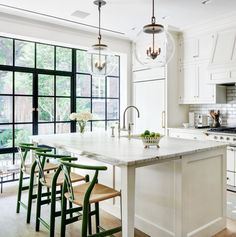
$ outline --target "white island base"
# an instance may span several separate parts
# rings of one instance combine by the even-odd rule
[[[217,233],[226,227],[226,188],[225,159],[224,150],[217,149],[184,156],[180,159],[168,161],[135,169],[135,227],[152,237],[210,237]],[[121,187],[121,172],[120,168],[107,165],[110,168],[108,173],[100,173],[100,177],[99,181],[112,187],[113,185],[118,191]],[[120,217],[120,208],[118,199],[113,202],[107,202],[102,205],[103,209],[115,216]],[[88,160],[80,156],[80,162],[88,164]],[[105,164],[97,161],[92,161],[93,164]],[[132,186],[129,191],[132,191]]]
[[[211,142],[194,141],[170,138],[164,138],[160,144],[160,149],[152,148],[144,150],[140,141],[128,141],[125,137],[118,140],[113,140],[107,136],[85,135],[81,138],[77,134],[69,135],[37,136],[32,136],[32,141],[49,145],[66,150],[79,157],[78,162],[82,164],[105,165],[108,167],[108,172],[99,172],[99,182],[108,185],[117,189],[122,189],[122,211],[123,237],[133,237],[133,221],[136,228],[153,237],[210,237],[222,230],[226,227],[226,146],[219,143]],[[101,207],[113,215],[120,217],[119,199],[102,202]]]

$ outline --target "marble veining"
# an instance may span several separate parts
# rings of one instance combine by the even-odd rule
[[[118,137],[112,138],[109,133],[103,132],[98,133],[94,132],[88,132],[84,134],[74,133],[63,134],[43,135],[31,136],[32,143],[33,142],[47,145],[66,150],[66,151],[85,156],[89,158],[113,165],[119,166],[126,165],[141,165],[146,163],[159,162],[157,161],[163,162],[163,160],[177,159],[184,155],[192,154],[192,153],[205,151],[213,149],[226,147],[226,144],[212,141],[204,141],[188,140],[166,137],[162,138],[160,142],[160,148],[152,147],[148,149],[144,148],[141,140],[135,139],[128,140],[126,137],[116,138]]]

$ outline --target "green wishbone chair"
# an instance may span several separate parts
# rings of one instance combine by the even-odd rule
[[[63,159],[70,162],[78,160],[76,159],[78,158],[63,155],[59,155],[44,153],[36,150],[35,157],[37,163],[39,168],[38,188],[38,192],[36,208],[36,231],[39,231],[40,227],[40,223],[47,229],[49,230],[49,236],[54,237],[55,231],[55,223],[56,217],[60,217],[62,211],[56,210],[56,203],[57,199],[61,200],[61,196],[62,186],[64,182],[64,176],[61,169],[60,165],[54,174],[50,173],[48,174],[44,172],[44,168],[46,163],[46,159],[49,158],[59,160]],[[66,219],[66,224],[69,224],[79,220],[81,214],[78,212],[82,210],[79,206],[74,208],[71,202],[70,207],[67,211],[66,209],[66,214],[70,214],[70,218]],[[43,219],[41,217],[41,206],[45,204],[50,204],[50,223],[48,223]],[[84,177],[80,175],[75,173],[70,173],[70,179],[72,183],[84,181],[89,178],[87,176]],[[44,200],[42,196],[42,190],[43,186],[50,190],[50,200]],[[73,213],[77,213],[77,215],[73,217]],[[61,190],[56,190],[58,186]],[[59,196],[56,195],[59,194]]]
[[[21,206],[27,209],[27,223],[30,223],[31,216],[31,212],[33,199],[37,199],[37,194],[33,194],[34,184],[35,174],[37,174],[39,170],[37,166],[37,164],[35,160],[31,162],[32,163],[27,162],[30,151],[34,151],[34,153],[36,149],[38,149],[43,153],[51,152],[51,150],[53,149],[34,146],[34,144],[28,143],[21,143],[20,145],[19,143],[18,151],[21,159],[21,163],[19,181],[17,198],[17,202],[16,213],[20,213],[20,208]],[[47,162],[44,168],[44,171],[47,172],[54,170],[58,168],[58,164],[54,164]],[[27,204],[23,203],[21,200],[22,195],[22,191],[26,191],[24,190],[28,190],[28,197]],[[29,185],[27,185],[23,186],[24,176],[29,176]]]
[[[99,237],[112,236],[116,233],[121,232],[122,228],[121,226],[117,227],[107,230],[100,226],[99,209],[99,202],[109,199],[117,197],[121,197],[121,192],[106,186],[98,183],[98,175],[99,171],[104,171],[108,168],[104,166],[90,166],[70,163],[64,160],[60,160],[64,174],[64,183],[62,193],[62,203],[61,226],[61,237],[65,237],[66,233],[66,200],[81,207],[82,207],[82,222],[81,237]],[[72,186],[71,175],[70,177],[71,168],[77,169],[90,170],[96,171],[94,175],[91,182],[87,182],[83,184],[76,186]],[[95,215],[95,219],[96,233],[94,234],[90,233],[89,229],[90,219],[92,215]],[[92,204],[96,205],[94,211],[91,211],[91,206]]]

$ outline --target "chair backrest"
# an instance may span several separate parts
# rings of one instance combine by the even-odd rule
[[[41,156],[39,153],[38,154],[36,149],[35,156],[35,160],[37,163],[37,165],[39,169],[39,178],[42,178],[44,183],[45,181],[46,183],[44,172],[44,167],[46,159],[46,158],[45,156]]]
[[[89,186],[85,194],[84,199],[84,205],[86,205],[89,201],[90,196],[93,189],[98,180],[98,175],[99,171],[103,171],[107,170],[107,167],[105,166],[90,166],[77,164],[71,163],[68,162],[63,159],[62,158],[60,162],[61,164],[61,169],[63,170],[64,174],[64,183],[66,186],[66,190],[69,192],[71,201],[73,201],[75,197],[73,192],[73,188],[70,176],[70,172],[71,168],[81,169],[86,170],[94,170],[95,172],[95,173]],[[86,180],[88,183],[89,179],[88,176],[87,174]]]
[[[24,169],[25,171],[25,166],[26,160],[28,153],[32,148],[37,148],[33,145],[35,144],[26,143],[23,143],[19,144],[19,145],[17,149],[18,149],[19,156],[20,154],[21,164],[21,169]]]
[[[69,156],[61,155],[54,154],[45,152],[45,149],[47,148],[40,148],[35,150],[35,159],[37,163],[39,170],[39,177],[42,178],[42,183],[46,183],[44,168],[44,167],[46,160],[46,159],[51,158],[56,160],[56,159],[60,160],[62,158],[72,161],[73,160],[77,160],[77,158],[73,158]],[[60,172],[61,167],[59,167],[55,173],[53,178],[53,182],[57,183],[56,182],[56,181]]]

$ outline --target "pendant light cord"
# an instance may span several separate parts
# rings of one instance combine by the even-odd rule
[[[156,20],[155,18],[154,5],[154,1],[156,0],[152,0],[152,24],[155,24]]]
[[[101,42],[102,37],[101,34],[101,6],[102,4],[100,0],[98,4],[99,18],[99,37],[98,35],[99,45]]]

